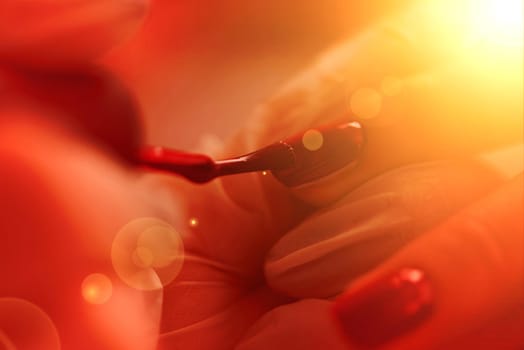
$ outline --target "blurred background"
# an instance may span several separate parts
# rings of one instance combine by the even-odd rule
[[[229,0],[217,2],[156,0],[152,2],[148,16],[139,32],[106,55],[104,63],[117,73],[136,95],[145,115],[145,134],[147,142],[181,149],[195,150],[212,148],[234,133],[250,115],[256,107],[267,99],[285,82],[303,69],[322,52],[366,26],[372,19],[376,20],[399,6],[399,1],[380,0],[364,1],[325,0],[283,1],[251,1]],[[521,144],[507,152],[497,152],[494,158],[503,166],[509,166],[508,174],[522,170],[522,162],[514,162],[522,152]],[[478,23],[476,27],[495,31],[505,19],[495,22]],[[496,13],[497,1],[485,1],[487,16],[496,16],[488,7],[493,6]],[[508,0],[500,8],[514,6],[514,2]],[[406,4],[414,1],[401,0]]]
[[[109,54],[104,61],[134,90],[146,117],[146,137],[149,142],[184,149],[194,149],[202,141],[212,143],[231,135],[256,107],[277,90],[280,85],[302,69],[321,52],[354,32],[372,18],[377,18],[382,13],[386,13],[399,1],[354,1],[334,0],[318,1],[312,0],[296,1],[251,1],[229,0],[217,2],[211,1],[185,1],[157,0],[152,3],[149,15],[140,31]]]

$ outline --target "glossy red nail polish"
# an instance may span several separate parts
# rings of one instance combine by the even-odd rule
[[[180,175],[195,183],[205,183],[217,177],[256,171],[270,170],[277,179],[287,186],[295,186],[324,177],[357,161],[358,156],[362,148],[364,139],[361,125],[357,122],[350,122],[317,130],[311,129],[305,132],[275,143],[253,152],[235,158],[231,158],[215,161],[204,155],[172,150],[161,147],[144,146],[138,154],[138,163],[149,168],[166,171]]]
[[[276,169],[272,171],[273,175],[281,182],[287,186],[293,187],[317,180],[347,166],[356,162],[364,145],[364,136],[362,126],[357,122],[350,122],[334,126],[332,125],[316,129],[311,129],[303,133],[298,134],[280,142],[286,145],[292,150],[295,160],[293,166],[283,169]],[[312,132],[316,133],[317,145],[308,145],[307,134]]]
[[[434,294],[429,280],[422,270],[409,268],[405,268],[358,291],[341,296],[335,303],[334,312],[342,331],[352,344],[364,348],[371,348],[376,347],[412,330],[421,324],[431,315],[433,308]]]

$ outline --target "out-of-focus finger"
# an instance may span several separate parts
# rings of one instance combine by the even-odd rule
[[[339,294],[353,280],[379,264],[422,232],[467,204],[483,195],[498,183],[497,177],[489,170],[478,164],[468,163],[437,162],[414,165],[394,170],[371,180],[351,192],[334,206],[311,217],[281,238],[268,254],[265,267],[267,283],[278,291],[294,297],[329,297]]]
[[[0,67],[0,78],[5,89],[0,97],[0,121],[12,118],[10,111],[25,111],[34,116],[57,120],[64,126],[74,130],[80,136],[87,137],[92,144],[100,147],[109,153],[116,154],[129,161],[134,161],[142,142],[142,117],[136,100],[124,84],[106,70],[92,65],[85,65],[75,71],[63,72],[53,72],[37,71],[29,69]]]
[[[5,0],[0,3],[0,60],[18,64],[42,67],[61,67],[75,65],[91,60],[106,51],[134,31],[143,20],[148,4],[148,0],[77,0],[73,1],[65,0]]]
[[[457,350],[470,349],[489,350],[493,349],[510,350],[520,349],[524,342],[524,335],[522,331],[524,328],[524,308],[516,308],[501,317],[494,319],[486,325],[453,339],[440,347],[439,350]]]
[[[0,116],[0,192],[2,200],[0,204],[0,230],[2,234],[0,295],[12,297],[16,300],[0,300],[0,330],[19,349],[44,349],[43,339],[59,339],[63,349],[153,349],[157,339],[161,313],[162,289],[146,290],[132,286],[112,267],[120,260],[112,259],[111,251],[116,237],[126,236],[130,231],[118,234],[126,223],[142,217],[159,217],[171,219],[167,213],[178,211],[166,204],[159,193],[137,183],[136,175],[78,137],[68,129],[43,115],[33,115],[27,111],[10,114]],[[149,288],[151,281],[143,281]]]
[[[363,347],[381,346],[385,349],[425,349],[443,346],[457,338],[486,326],[513,311],[523,308],[522,277],[524,273],[524,230],[522,218],[523,209],[523,176],[518,176],[507,184],[468,207],[406,247],[376,270],[353,284],[346,293],[337,300],[335,310],[340,326],[351,344]],[[514,348],[522,348],[521,343]]]

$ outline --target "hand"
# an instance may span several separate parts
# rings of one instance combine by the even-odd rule
[[[367,183],[345,197],[337,206],[305,221],[281,239],[271,250],[266,266],[267,279],[272,288],[303,300],[279,308],[265,315],[250,331],[242,349],[284,348],[301,341],[306,349],[314,349],[316,344],[330,344],[333,349],[373,348],[394,349],[518,349],[524,342],[521,330],[524,324],[522,278],[524,271],[522,260],[524,243],[522,215],[523,178],[520,176],[501,186],[434,228],[424,229],[439,214],[438,206],[449,210],[466,191],[458,172],[447,172],[450,182],[458,188],[439,188],[444,182],[439,167],[423,165],[393,171]],[[341,294],[348,282],[350,288],[333,302],[329,297]],[[384,262],[385,258],[405,244],[403,249]],[[346,334],[346,342],[341,339],[340,334]],[[478,169],[469,175],[483,173]],[[336,319],[329,316],[334,310]],[[408,244],[418,234],[418,239]]]
[[[483,6],[468,7],[469,1],[432,1],[408,8],[399,8],[397,13],[359,30],[360,34],[344,42],[320,56],[313,65],[300,74],[258,109],[251,123],[251,137],[240,142],[249,151],[303,130],[327,123],[356,119],[366,127],[367,145],[357,170],[349,168],[328,179],[297,188],[295,194],[310,203],[322,205],[341,197],[348,191],[376,175],[399,166],[416,162],[437,159],[459,159],[504,145],[522,142],[522,55],[519,26],[509,27],[516,42],[507,43],[495,29],[492,35],[482,36],[483,28],[471,22],[478,22],[477,14],[488,12],[491,8]],[[504,13],[519,10],[501,2],[499,12]],[[480,18],[494,22],[493,17]]]
[[[523,344],[518,335],[522,320],[520,311],[504,315],[513,307],[521,308],[515,296],[519,289],[510,276],[522,276],[522,265],[513,261],[522,255],[521,226],[522,204],[514,203],[517,197],[506,195],[506,201],[483,211],[496,213],[503,208],[515,208],[512,217],[505,219],[512,227],[506,234],[489,237],[489,233],[476,234],[473,226],[454,232],[467,222],[461,214],[434,231],[429,228],[482,193],[478,192],[458,203],[455,196],[466,195],[465,183],[473,184],[486,173],[481,169],[473,170],[469,181],[456,170],[445,171],[436,166],[425,175],[414,171],[428,165],[387,171],[405,164],[438,158],[462,158],[482,150],[514,142],[522,142],[521,68],[522,52],[518,47],[504,49],[495,44],[491,55],[476,55],[487,47],[468,52],[467,45],[456,45],[462,40],[461,31],[448,27],[456,37],[443,44],[437,29],[445,27],[431,15],[431,8],[425,13],[415,9],[391,20],[405,40],[401,42],[380,24],[372,27],[357,40],[349,41],[320,59],[318,63],[288,86],[261,108],[252,128],[259,134],[245,143],[251,149],[278,139],[287,134],[335,120],[343,120],[348,103],[369,132],[368,148],[359,166],[317,182],[294,189],[295,195],[318,206],[338,199],[333,209],[307,220],[282,238],[269,253],[265,268],[268,284],[280,293],[305,300],[280,307],[267,314],[249,331],[240,348],[251,349],[283,348],[297,345],[306,348],[358,346],[359,332],[380,332],[393,338],[396,329],[373,310],[370,304],[358,316],[353,316],[356,306],[344,308],[343,304],[357,295],[363,299],[361,289],[376,279],[375,271],[366,277],[367,273],[417,236],[424,235],[400,253],[396,268],[409,265],[432,266],[441,262],[428,254],[437,243],[451,255],[448,268],[439,269],[434,277],[424,271],[428,279],[435,278],[435,309],[441,301],[450,308],[426,319],[419,331],[407,332],[391,343],[393,348],[453,347],[457,348],[488,347],[505,344],[512,348]],[[511,301],[503,306],[497,301],[477,298],[478,318],[472,320],[459,304],[479,290],[478,286],[501,278]],[[328,314],[332,303],[324,299],[341,293],[344,286],[362,275],[367,282],[357,282],[340,302],[341,318],[348,319],[346,330],[354,341],[351,345],[342,342]],[[368,91],[368,105],[359,103],[358,87],[377,87],[385,76],[393,76],[403,87],[396,96],[377,96]],[[456,272],[477,270],[478,280],[462,287],[469,295],[459,292],[437,294],[439,289],[454,290]],[[248,207],[249,203],[238,189],[239,180],[224,180],[236,202]],[[447,173],[450,187],[433,191],[424,178],[441,179]],[[414,175],[409,180],[393,182],[400,172]],[[503,261],[498,268],[482,268],[498,257]],[[407,200],[413,192],[433,200]],[[513,249],[498,249],[500,240],[512,245]],[[461,267],[460,257],[469,255],[468,266]],[[367,322],[368,329],[354,327],[360,321]],[[467,138],[461,137],[463,130],[474,129]],[[378,271],[391,271],[387,261]],[[485,191],[495,185],[495,181],[482,187]],[[482,226],[484,221],[477,214],[474,219]],[[376,198],[366,193],[376,190]],[[380,183],[389,179],[390,187]],[[375,109],[377,98],[382,103]],[[522,190],[515,187],[520,198]],[[480,203],[490,202],[490,196]],[[513,126],[520,134],[512,133]],[[379,178],[369,181],[379,173]]]
[[[354,284],[336,303],[337,314],[351,343],[360,346],[375,346],[384,345],[384,349],[419,349],[423,348],[448,349],[488,349],[497,348],[518,349],[524,344],[524,338],[521,331],[524,324],[522,277],[524,273],[523,254],[524,248],[523,201],[523,176],[518,177],[428,232],[419,240],[412,243],[377,269]]]
[[[167,204],[157,194],[154,181],[138,181],[137,174],[127,161],[141,143],[139,114],[135,102],[124,87],[107,72],[93,66],[89,61],[111,47],[136,26],[144,15],[145,3],[122,1],[86,1],[83,7],[81,2],[57,1],[2,1],[0,5],[0,77],[2,88],[0,115],[0,224],[1,239],[0,328],[0,349],[152,349],[156,347],[160,318],[162,290],[144,291],[131,288],[115,275],[110,255],[113,239],[124,224],[138,217],[161,217]]]
[[[31,249],[25,254],[7,254],[6,275],[13,278],[14,266],[39,266],[49,276],[59,269],[64,276],[38,297],[27,291],[49,285],[36,278],[38,271],[27,273],[22,284],[12,284],[7,294],[23,295],[34,301],[50,315],[58,330],[63,347],[78,346],[77,339],[91,339],[92,344],[84,343],[87,348],[148,348],[155,340],[154,334],[158,319],[158,293],[141,292],[129,287],[113,273],[108,253],[115,234],[127,222],[137,217],[152,216],[165,220],[181,232],[185,240],[185,264],[176,281],[165,288],[161,344],[193,348],[231,349],[259,317],[278,306],[291,301],[288,297],[267,289],[261,270],[267,251],[283,233],[303,219],[313,209],[296,200],[267,176],[244,176],[226,180],[224,190],[219,182],[200,189],[164,177],[148,176],[138,182],[134,175],[128,178],[126,167],[94,149],[92,143],[85,147],[84,141],[63,134],[52,125],[35,126],[31,123],[7,123],[5,135],[27,135],[16,139],[4,138],[4,148],[6,175],[2,189],[27,188],[33,183],[34,191],[12,191],[4,198],[15,198],[20,203],[32,203],[26,225],[19,230],[21,207],[6,205],[4,222],[5,232],[17,232],[10,241],[22,243],[32,239],[35,231],[51,232],[42,243],[43,247],[51,244],[47,237],[55,237],[55,233],[75,233],[64,237],[68,243],[58,250],[40,249],[42,258]],[[82,279],[96,268],[110,276],[114,289],[113,297],[100,307],[86,306],[85,300],[77,299]],[[464,183],[469,185],[457,207],[475,198],[493,184],[489,172],[477,182],[464,175]],[[353,182],[348,185],[312,195],[300,190],[295,192],[310,201],[323,202],[342,196],[344,192],[362,181]],[[270,112],[259,130],[264,135],[256,141],[263,145],[278,136],[262,130],[268,125],[280,126],[276,120],[285,114]],[[80,256],[82,269],[57,267],[52,257],[60,257],[65,255],[72,258]],[[55,197],[55,192],[61,194],[55,212],[64,216],[55,220],[53,215],[37,216],[47,210],[47,198]],[[100,201],[113,203],[110,207],[119,208],[119,214],[96,210],[87,222],[85,215]],[[41,149],[19,162],[12,155],[27,154],[22,146],[31,141],[41,145]],[[74,245],[78,237],[89,237],[89,241],[101,232],[110,232],[107,237],[102,237],[99,245]],[[292,128],[281,128],[285,134],[310,126],[308,117],[302,119],[303,124],[298,123]],[[85,173],[82,166],[87,159],[94,174],[108,174],[102,178]],[[66,179],[74,177],[85,191],[80,194]],[[231,147],[232,152],[240,152],[245,140],[239,140],[237,145]],[[465,168],[451,166],[453,173],[472,173]],[[53,297],[65,290],[68,303]],[[48,115],[48,110],[35,109],[30,115]],[[197,227],[187,226],[191,216],[198,219]],[[122,319],[122,315],[136,323],[112,322]],[[70,229],[64,226],[64,221],[78,223]],[[31,180],[36,177],[45,180],[35,185]],[[15,252],[12,245],[5,248],[7,252]],[[149,295],[152,299],[142,304],[143,298]],[[79,324],[71,325],[71,319],[79,319]],[[376,173],[362,174],[361,180]],[[77,309],[86,311],[80,318]],[[322,103],[330,104],[331,99],[325,98]],[[56,143],[47,135],[56,135]],[[30,179],[21,175],[28,173],[33,175]],[[456,208],[446,206],[442,212]],[[57,153],[56,148],[63,149],[65,153]],[[283,326],[295,325],[284,321]],[[80,196],[71,198],[71,192]],[[87,156],[78,158],[79,152]],[[345,64],[351,60],[339,60]],[[153,311],[148,317],[146,310]],[[305,111],[316,109],[310,106]],[[327,304],[321,303],[324,311]]]
[[[244,130],[230,149],[231,153],[252,150],[298,131],[336,120],[348,120],[347,101],[362,87],[378,85],[385,76],[394,76],[403,83],[402,91],[398,96],[382,97],[381,110],[370,116],[366,106],[359,106],[358,97],[353,102],[357,115],[368,131],[368,145],[360,166],[293,190],[298,197],[317,206],[338,199],[333,210],[327,207],[288,233],[270,250],[265,265],[266,282],[273,292],[263,292],[262,298],[275,292],[294,298],[290,301],[280,300],[257,311],[267,313],[250,328],[238,345],[238,349],[258,349],[295,347],[316,349],[322,346],[335,349],[346,347],[330,318],[331,301],[325,300],[342,292],[345,285],[369,271],[406,244],[445,218],[493,189],[500,181],[490,171],[471,162],[429,163],[397,168],[405,164],[440,158],[462,158],[481,150],[516,141],[521,137],[511,130],[521,124],[517,79],[503,74],[495,77],[498,94],[491,90],[482,68],[499,61],[501,57],[481,57],[482,63],[465,71],[465,62],[458,59],[467,47],[453,45],[466,38],[456,38],[452,44],[427,46],[439,38],[436,30],[443,27],[428,8],[426,13],[414,8],[387,22],[401,27],[414,42],[404,41],[384,29],[384,23],[376,24],[358,38],[349,41],[327,55],[262,107],[248,132]],[[198,297],[206,289],[205,282],[187,284],[181,281],[166,290],[166,329],[172,330],[161,336],[167,346],[195,347],[231,348],[246,326],[256,318],[244,319],[239,315],[252,315],[261,301],[250,294],[245,299],[223,298],[230,309],[224,311],[206,296]],[[283,188],[269,177],[259,175],[225,178],[223,183],[227,193],[237,205],[248,210],[274,213],[269,218],[277,232],[265,231],[268,241],[257,245],[265,250],[272,239],[277,239],[285,226],[275,225],[290,199]],[[201,307],[222,311],[193,317],[200,322],[187,322],[188,312],[182,305],[190,298]],[[226,237],[231,245],[244,246],[235,243],[245,235],[231,227]],[[475,133],[465,140],[458,131],[470,124],[475,125]],[[228,261],[243,252],[256,255],[252,250],[242,248],[219,261]],[[493,110],[505,110],[507,118],[502,125]],[[252,228],[243,224],[256,240],[261,225]],[[243,277],[228,283],[230,291],[242,282]],[[491,107],[480,109],[474,106],[480,99]],[[267,290],[261,279],[254,290]],[[467,91],[456,82],[469,82]],[[472,78],[478,83],[469,87]],[[210,273],[206,279],[217,279]],[[508,62],[519,61],[513,56]],[[489,132],[493,138],[484,137]],[[228,290],[226,284],[220,290]]]

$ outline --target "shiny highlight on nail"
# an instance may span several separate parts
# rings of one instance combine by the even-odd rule
[[[334,314],[343,332],[351,343],[360,347],[371,348],[379,346],[416,328],[429,318],[433,312],[434,294],[431,283],[424,272],[420,269],[404,268],[393,274],[374,282],[358,291],[348,293],[340,297],[335,303]]]

